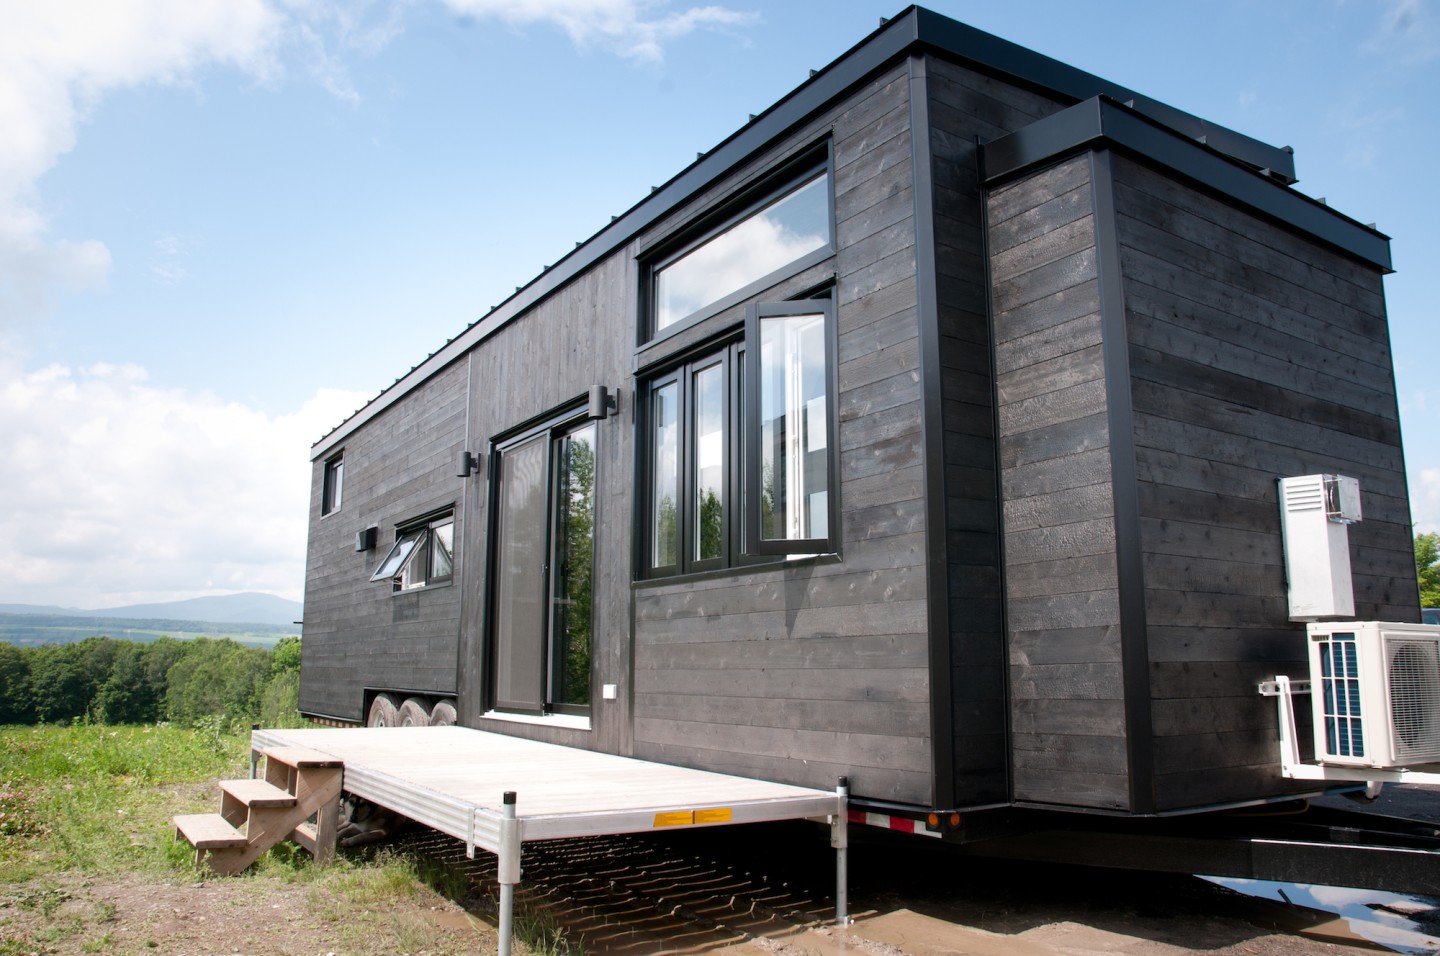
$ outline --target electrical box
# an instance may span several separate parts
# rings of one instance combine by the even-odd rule
[[[1281,523],[1288,591],[1290,619],[1294,621],[1314,621],[1324,618],[1354,616],[1353,588],[1348,541],[1348,525],[1362,520],[1358,480],[1344,476],[1320,474],[1285,478],[1279,480]]]

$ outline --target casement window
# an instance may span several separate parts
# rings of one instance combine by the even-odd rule
[[[495,451],[497,481],[493,490],[494,544],[492,591],[493,700],[496,711],[587,715],[591,698],[591,657],[597,424],[583,417],[582,409],[499,444]]]
[[[655,256],[647,263],[649,315],[648,338],[687,325],[745,298],[834,254],[831,176],[827,159],[823,164],[812,161],[798,174],[783,175],[778,186],[773,179],[732,214],[718,216],[718,223],[684,244]]]
[[[321,516],[336,512],[341,508],[343,491],[344,462],[343,454],[338,454],[325,461],[322,490]]]
[[[454,513],[448,511],[422,521],[397,528],[395,543],[380,564],[370,580],[374,582],[389,580],[396,591],[412,590],[428,586],[450,583],[453,577]]]
[[[745,335],[650,378],[644,391],[645,433],[648,456],[645,493],[644,577],[657,577],[742,566],[779,555],[831,553],[837,548],[834,388],[834,308],[830,298],[750,306]]]

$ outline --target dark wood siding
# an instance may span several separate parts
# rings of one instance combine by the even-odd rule
[[[932,790],[920,394],[908,81],[904,66],[879,76],[779,145],[778,156],[832,130],[838,250],[834,259],[755,298],[783,299],[833,275],[837,296],[842,561],[814,561],[699,580],[646,583],[635,591],[635,755],[825,788],[848,773],[854,794],[927,805]],[[642,353],[644,363],[739,322],[744,308],[738,306]],[[656,238],[743,185],[744,178],[722,183],[653,234]]]
[[[394,542],[396,526],[440,508],[455,507],[457,540],[466,523],[460,503],[466,484],[455,476],[455,458],[465,439],[466,361],[459,361],[441,372],[348,438],[343,450],[345,464],[342,507],[321,518],[320,501],[325,459],[314,461],[305,593],[300,707],[303,711],[348,719],[362,719],[366,686],[452,695],[456,689],[456,665],[461,579],[467,555],[458,549],[454,584],[395,594],[388,583],[369,583],[369,577]],[[370,525],[379,526],[376,550],[355,552],[355,534]]]
[[[955,806],[1007,799],[1009,755],[1006,710],[1006,670],[1000,566],[1000,516],[991,333],[988,312],[984,232],[980,194],[977,139],[993,139],[1026,125],[1058,108],[1053,101],[932,56],[927,62],[936,257],[937,316],[943,429],[945,542]]]
[[[1279,776],[1274,702],[1258,697],[1255,684],[1278,673],[1307,677],[1303,626],[1288,620],[1276,481],[1278,477],[1331,471],[1354,476],[1361,484],[1366,520],[1349,528],[1358,620],[1415,620],[1418,606],[1396,399],[1379,272],[1180,183],[1144,165],[1123,159],[1116,163],[1115,190],[1129,338],[1155,753],[1156,794],[1160,810],[1247,799],[1288,789]]]
[[[1089,157],[1079,156],[991,191],[987,204],[998,407],[1014,799],[1115,809],[1129,807],[1129,789],[1117,571],[1115,510]]]

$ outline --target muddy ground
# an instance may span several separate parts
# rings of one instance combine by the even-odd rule
[[[779,824],[557,842],[527,847],[520,905],[542,952],[639,955],[656,953],[907,956],[1086,956],[1090,954],[1256,956],[1353,953],[1369,947],[1343,921],[1276,901],[1256,900],[1193,877],[964,858],[935,841],[855,827],[851,858],[851,906],[857,922],[846,931],[833,928],[833,858],[826,831],[811,824]],[[458,842],[426,832],[403,836],[398,849],[449,863],[446,895],[428,891],[349,914],[345,930],[337,929],[333,911],[351,904],[322,880],[296,886],[243,878],[159,884],[133,877],[101,881],[75,875],[48,889],[49,901],[0,901],[11,920],[74,920],[84,929],[31,948],[0,948],[5,956],[21,953],[481,953],[495,951],[494,863],[486,853],[468,861]],[[1440,821],[1440,792],[1392,793],[1380,807]]]

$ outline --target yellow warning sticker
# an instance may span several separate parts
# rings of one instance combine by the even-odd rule
[[[727,807],[696,810],[693,815],[695,824],[705,824],[728,823],[732,818],[732,809]]]
[[[672,812],[657,813],[654,818],[654,827],[664,827],[690,825],[695,822],[695,814],[691,811],[676,811]]]

